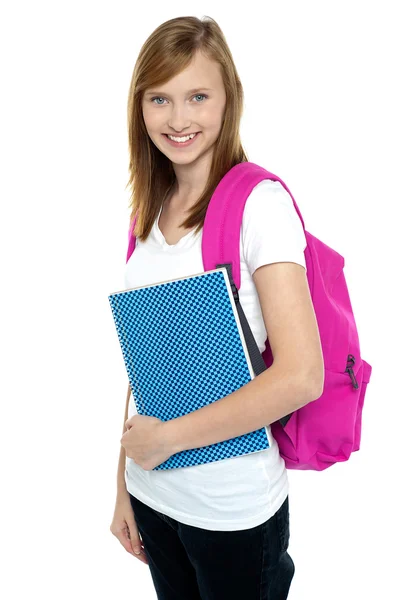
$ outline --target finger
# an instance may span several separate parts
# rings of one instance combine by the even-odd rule
[[[138,532],[136,522],[128,522],[128,528],[127,535],[129,540],[130,546],[130,552],[137,558],[146,564],[148,564],[148,558],[147,558],[144,546]]]

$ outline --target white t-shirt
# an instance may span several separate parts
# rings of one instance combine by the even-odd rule
[[[251,454],[199,465],[165,470],[144,470],[130,458],[126,457],[125,481],[128,491],[142,502],[156,510],[182,523],[205,529],[226,531],[243,530],[257,526],[273,516],[283,503],[289,491],[287,471],[270,427],[266,427],[270,445],[268,449]],[[268,263],[283,262],[295,262],[307,269],[304,254],[306,239],[303,228],[290,196],[279,182],[264,180],[254,187],[245,205],[240,235],[240,253],[241,285],[239,291],[240,301],[261,353],[264,351],[267,334],[256,289],[252,275],[257,268]],[[157,282],[204,272],[201,249],[202,230],[196,234],[191,230],[174,245],[167,244],[158,226],[159,214],[148,239],[143,243],[136,239],[136,247],[126,266],[125,275],[125,289],[152,284]],[[128,410],[128,417],[138,413],[131,395]]]

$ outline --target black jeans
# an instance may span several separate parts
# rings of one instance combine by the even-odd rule
[[[151,576],[159,600],[286,600],[295,570],[293,560],[287,552],[290,534],[289,523],[289,505],[288,496],[281,507],[270,519],[251,529],[232,531],[214,531],[183,524],[149,507],[133,496],[129,494],[136,522],[147,555]]]

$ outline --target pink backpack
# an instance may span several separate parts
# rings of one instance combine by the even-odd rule
[[[203,227],[202,250],[204,271],[212,270],[221,266],[227,267],[254,369],[257,375],[271,365],[273,361],[271,349],[267,339],[264,353],[260,354],[239,301],[238,292],[240,285],[240,230],[245,203],[254,186],[264,179],[279,181],[290,195],[303,226],[307,241],[305,255],[308,282],[319,329],[324,360],[325,376],[323,393],[320,397],[281,419],[271,424],[272,433],[279,446],[279,451],[288,469],[322,471],[337,462],[347,461],[352,453],[360,448],[362,413],[365,395],[372,369],[371,365],[361,358],[358,334],[343,270],[344,258],[337,252],[306,231],[303,219],[295,201],[287,186],[280,178],[254,163],[244,162],[236,165],[227,172],[216,188],[208,206]],[[134,250],[136,238],[132,233],[135,221],[129,231],[129,242],[126,263]]]

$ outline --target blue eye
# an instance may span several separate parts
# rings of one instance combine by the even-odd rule
[[[162,97],[153,97],[152,99],[151,97],[151,102],[153,102],[153,101],[161,98],[162,100]],[[156,104],[158,104],[157,102]]]
[[[197,97],[199,96],[204,98],[208,98],[208,96],[204,94],[197,94],[193,97]]]
[[[205,94],[196,94],[196,95],[192,97],[195,98],[201,97],[205,99],[206,98],[208,98],[209,97]],[[157,96],[159,97],[155,97],[151,98],[151,101],[153,104],[154,100],[160,100],[158,99],[165,100],[163,99],[165,98]],[[160,104],[157,102],[154,103],[160,106],[164,105],[164,103]],[[199,102],[195,102],[198,103],[203,103],[203,101]]]

